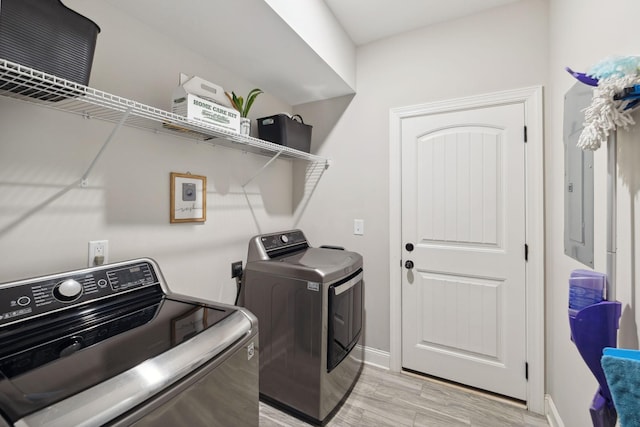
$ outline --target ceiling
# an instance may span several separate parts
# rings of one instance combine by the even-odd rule
[[[324,0],[335,16],[356,45],[362,45],[373,41],[430,25],[471,15],[492,8],[515,2],[520,0]]]
[[[356,88],[335,69],[332,64],[315,51],[269,4],[275,3],[289,11],[317,13],[324,8],[322,3],[311,3],[306,7],[291,8],[293,0],[104,0],[125,13],[154,29],[178,44],[186,47],[237,73],[265,91],[275,95],[292,106],[354,93]],[[430,25],[467,16],[520,0],[323,0],[338,22],[356,46]],[[335,39],[329,34],[323,40],[335,43]],[[186,66],[182,71],[191,74]]]

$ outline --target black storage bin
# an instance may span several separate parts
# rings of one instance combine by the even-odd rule
[[[99,27],[94,22],[64,6],[59,0],[0,0],[0,58],[13,62],[84,85],[88,84]],[[26,88],[14,82],[0,81],[0,90],[8,90],[34,97],[42,97],[44,93],[34,91],[24,92]],[[46,99],[53,100],[64,99],[50,95]]]
[[[291,118],[285,114],[279,114],[271,116],[257,119],[259,138],[268,141],[295,149],[301,151],[309,153],[310,149],[312,126],[303,123],[302,116],[296,115]]]

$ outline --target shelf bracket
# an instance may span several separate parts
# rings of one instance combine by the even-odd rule
[[[268,162],[259,169],[256,173],[243,184],[241,185],[243,189],[249,184],[256,178],[267,168],[281,155],[283,151],[278,151]]]
[[[250,178],[243,184],[241,186],[243,192],[249,208],[256,224],[259,234],[262,234],[262,232],[255,212],[251,204],[251,202],[247,193],[245,187],[253,181],[257,177],[267,168],[284,152],[280,150]]]
[[[107,147],[121,128],[128,118],[133,108],[129,107],[124,113],[120,120],[112,130],[110,134],[103,144],[102,146],[89,166],[82,176],[80,180],[80,186],[84,188],[88,187],[88,177],[97,162]]]

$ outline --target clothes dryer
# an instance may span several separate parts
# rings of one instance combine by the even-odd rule
[[[363,326],[363,260],[360,254],[333,247],[311,247],[301,229],[256,236],[249,243],[247,265],[243,276],[240,300],[248,310],[257,316],[260,324],[260,396],[265,400],[288,409],[298,415],[316,422],[323,422],[347,395],[357,379],[362,366],[362,348],[356,345],[361,335]]]

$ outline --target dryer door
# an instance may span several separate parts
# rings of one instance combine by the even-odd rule
[[[328,332],[327,355],[327,372],[331,372],[346,356],[358,341],[362,328],[363,301],[362,300],[363,272],[360,270],[354,274],[334,284],[329,287],[328,308]]]

